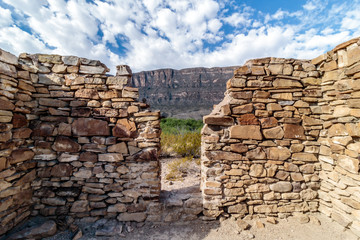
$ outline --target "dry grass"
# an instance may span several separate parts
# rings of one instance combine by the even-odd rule
[[[182,181],[185,176],[189,173],[189,170],[191,166],[191,163],[194,162],[198,165],[200,165],[200,159],[195,159],[191,156],[187,156],[185,157],[176,159],[170,163],[168,165],[170,171],[169,172],[166,176],[166,180],[173,181]]]

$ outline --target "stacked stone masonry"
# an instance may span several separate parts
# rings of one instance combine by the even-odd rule
[[[158,155],[160,131],[159,112],[150,112],[146,104],[137,102],[138,89],[127,86],[131,76],[131,69],[124,65],[118,66],[116,76],[106,75],[107,67],[98,61],[72,56],[21,54],[19,58],[0,50],[0,166],[0,236],[30,215],[60,216],[71,216],[75,218],[86,218],[90,221],[100,218],[116,218],[120,221],[143,221],[156,213],[160,192],[160,184]]]
[[[242,217],[249,214],[284,217],[300,211],[304,213],[319,211],[325,214],[360,236],[360,177],[359,173],[360,145],[360,42],[358,38],[339,45],[333,50],[310,61],[304,60],[269,58],[251,60],[235,71],[234,77],[228,81],[224,99],[221,103],[215,106],[213,112],[204,118],[205,125],[202,131],[202,186],[204,214],[209,219],[214,219],[220,216],[228,216]]]
[[[147,104],[138,102],[138,89],[128,86],[131,70],[126,65],[118,66],[116,76],[107,75],[108,68],[98,61],[71,56],[22,54],[18,58],[0,48],[0,236],[30,216],[40,215],[61,218],[67,216],[93,221],[102,218],[115,218],[121,221],[170,221],[180,219],[179,212],[191,212],[192,216],[182,220],[192,220],[202,211],[206,220],[220,217],[252,215],[286,217],[297,212],[311,212],[320,211],[360,236],[360,176],[359,172],[360,136],[360,42],[358,38],[341,44],[331,51],[310,61],[293,59],[271,58],[251,60],[235,71],[234,77],[228,81],[224,99],[204,120],[205,125],[202,131],[202,149],[201,174],[202,204],[196,196],[186,193],[181,201],[160,204],[160,180],[158,156],[160,137],[160,112],[149,112]]]

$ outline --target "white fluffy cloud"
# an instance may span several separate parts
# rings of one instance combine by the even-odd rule
[[[90,1],[82,0],[3,0],[0,10],[0,47],[16,54],[23,52],[35,53],[42,52],[77,55],[100,60],[105,63],[114,71],[117,64],[128,64],[136,71],[170,67],[179,69],[184,67],[201,66],[209,67],[217,66],[240,65],[250,58],[271,56],[284,57],[313,58],[341,42],[360,34],[360,15],[359,0],[345,0],[340,3],[334,0],[307,0],[300,10],[292,11],[279,9],[274,12],[262,13],[253,6],[237,5],[232,1],[208,0],[114,0],[110,1],[94,0]]]
[[[11,11],[7,9],[1,8],[0,6],[0,17],[1,15],[0,22],[0,28],[8,26],[12,24],[13,22],[11,15]]]

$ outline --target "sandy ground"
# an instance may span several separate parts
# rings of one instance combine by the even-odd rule
[[[167,191],[178,190],[183,188],[196,187],[200,187],[200,166],[195,163],[195,160],[189,162],[189,165],[186,171],[183,172],[183,176],[182,180],[176,181],[172,181],[166,180],[167,173],[168,175],[170,171],[170,170],[168,166],[171,162],[175,161],[179,158],[162,158],[161,160],[160,158],[161,170],[161,190],[163,191]]]
[[[254,221],[247,221],[252,226],[249,230],[241,231],[234,220],[228,219],[219,223],[219,221],[209,222],[203,222],[199,221],[193,222],[173,224],[159,225],[147,224],[141,228],[136,229],[131,233],[127,233],[125,239],[138,239],[165,240],[169,239],[176,240],[196,240],[200,239],[209,240],[244,240],[248,239],[265,240],[341,240],[357,240],[358,238],[348,231],[344,232],[345,229],[322,214],[315,214],[314,216],[321,221],[321,225],[315,225],[311,222],[302,224],[295,218],[291,217],[287,219],[282,219],[276,224],[267,223],[264,218],[259,220],[264,223],[265,228],[260,229],[256,227]]]

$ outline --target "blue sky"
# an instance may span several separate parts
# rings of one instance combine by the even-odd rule
[[[241,65],[248,59],[268,56],[310,59],[330,50],[338,44],[352,38],[360,36],[360,0],[242,0],[115,0],[111,1],[99,0],[0,0],[0,48],[18,55],[23,52],[34,53],[51,53],[65,55],[74,55],[100,60],[109,66],[114,73],[116,64],[129,64],[134,72],[162,68],[173,68],[177,69],[202,66],[207,67]]]

